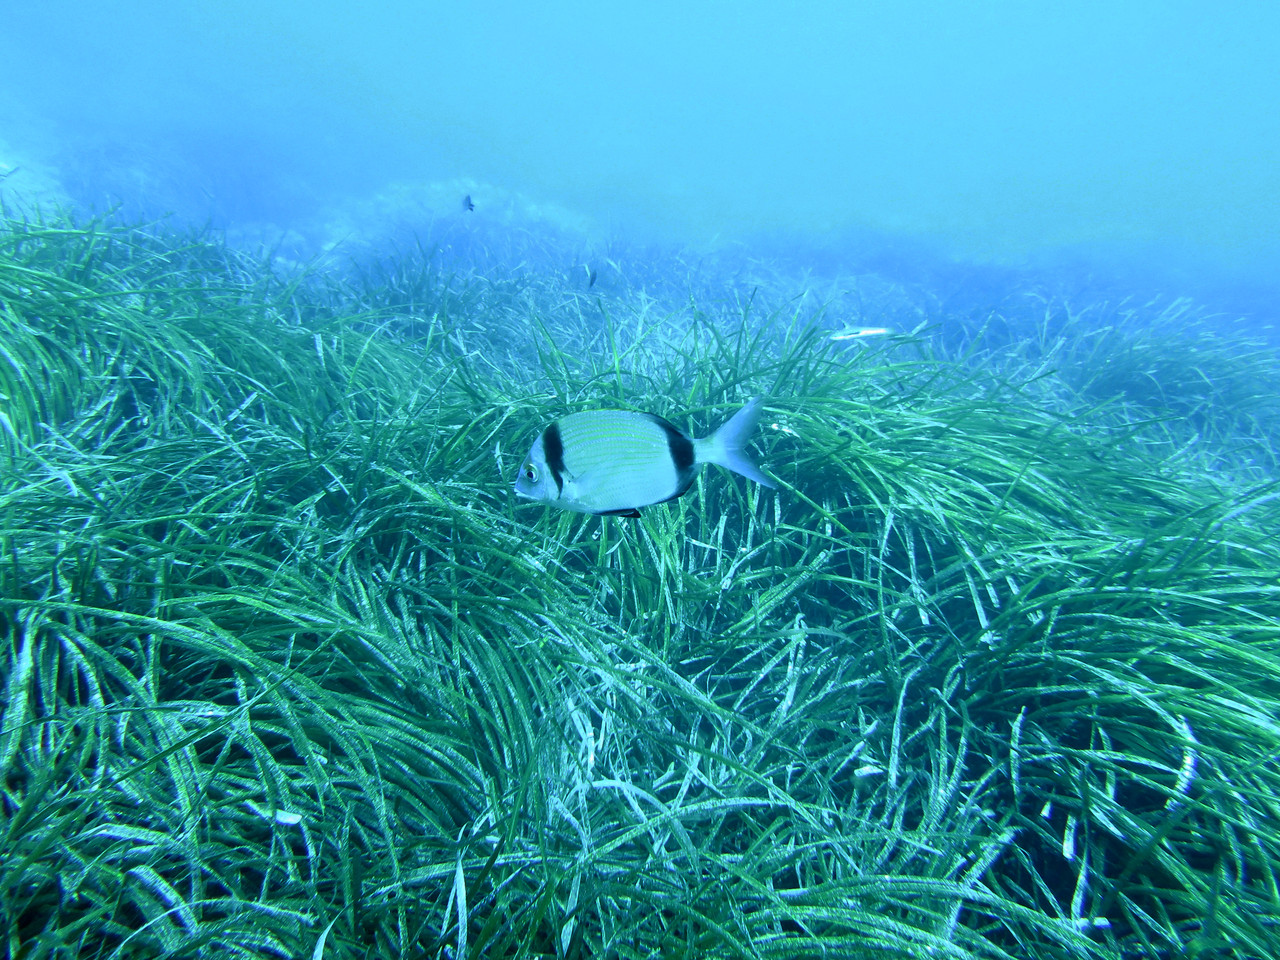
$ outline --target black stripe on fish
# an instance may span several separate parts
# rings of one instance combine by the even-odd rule
[[[650,414],[649,418],[662,429],[666,435],[669,451],[680,485],[685,489],[691,480],[694,469],[695,454],[692,441],[684,432],[663,418]]]
[[[542,438],[543,442],[543,450],[548,468],[557,486],[558,495],[563,493],[563,475],[565,471],[564,449],[558,423],[552,422],[544,431]]]

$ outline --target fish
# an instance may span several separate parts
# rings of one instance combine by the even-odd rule
[[[751,461],[745,446],[760,417],[763,401],[756,397],[707,438],[696,439],[658,415],[622,410],[597,410],[570,414],[546,426],[535,440],[515,482],[516,496],[567,510],[590,514],[638,517],[640,508],[676,499],[687,492],[704,464],[715,464],[774,490],[778,486]]]
[[[839,341],[850,340],[864,337],[884,335],[892,333],[891,328],[883,327],[876,327],[872,328],[866,327],[857,328],[847,327],[836,334],[832,334],[830,338],[833,341]]]
[[[470,195],[468,194],[463,197],[463,211],[466,212],[474,211],[475,206]]]

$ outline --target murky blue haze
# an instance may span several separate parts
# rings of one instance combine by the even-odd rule
[[[86,4],[69,0],[7,0],[0,35],[0,159],[5,202],[72,200],[87,207],[210,222],[249,242],[279,239],[302,255],[336,243],[377,243],[394,234],[448,236],[450,231],[543,234],[590,253],[620,242],[694,251],[733,250],[778,257],[800,270],[870,270],[912,278],[957,270],[999,287],[1005,269],[1028,269],[1110,286],[1117,293],[1184,295],[1264,327],[1275,319],[1280,261],[1280,8],[1268,3],[809,3],[588,4],[251,2]],[[469,193],[477,209],[464,221],[460,204]]]

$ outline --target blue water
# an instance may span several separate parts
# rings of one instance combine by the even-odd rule
[[[529,4],[272,2],[268,0],[94,4],[64,0],[5,0],[0,31],[0,196],[12,210],[35,201],[210,223],[248,241],[284,238],[300,254],[397,234],[457,230],[548,234],[597,255],[619,241],[698,251],[749,250],[848,269],[889,262],[910,274],[942,264],[1074,273],[1173,296],[1188,295],[1266,326],[1280,301],[1280,7],[1270,3],[1127,2],[929,4],[916,2]],[[461,199],[469,193],[477,208],[464,216]]]

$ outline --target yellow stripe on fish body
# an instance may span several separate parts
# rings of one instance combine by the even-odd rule
[[[519,496],[578,512],[637,516],[639,507],[674,499],[686,492],[704,463],[716,463],[766,485],[775,485],[754,466],[744,451],[745,442],[758,420],[760,401],[754,399],[709,438],[695,440],[661,417],[628,411],[590,411],[568,415],[546,427],[534,443],[514,487]]]

